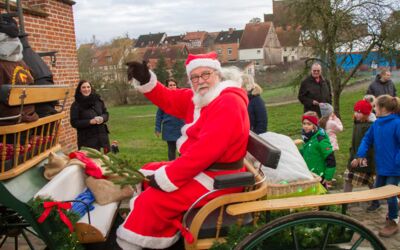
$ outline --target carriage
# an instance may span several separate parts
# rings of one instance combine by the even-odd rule
[[[369,191],[354,192],[350,194],[333,194],[274,199],[265,199],[269,188],[260,169],[250,159],[244,159],[247,172],[226,176],[219,176],[214,182],[214,190],[202,197],[191,206],[183,217],[183,224],[190,232],[194,240],[190,242],[184,241],[184,249],[209,249],[217,242],[221,243],[227,240],[225,236],[232,225],[244,226],[255,225],[262,219],[267,223],[252,233],[237,245],[235,249],[303,249],[302,240],[307,237],[307,229],[312,228],[319,231],[319,237],[311,248],[328,249],[354,249],[365,247],[372,249],[386,249],[380,239],[370,230],[360,223],[344,214],[322,211],[317,209],[329,205],[339,205],[387,198],[400,194],[400,188],[395,186],[387,186]],[[47,221],[39,223],[30,202],[41,193],[50,194],[54,200],[61,202],[71,201],[78,191],[85,187],[83,170],[78,167],[70,167],[63,170],[50,182],[43,177],[43,166],[51,152],[58,152],[62,148],[58,142],[61,122],[65,115],[64,103],[72,91],[71,86],[59,85],[10,85],[1,82],[0,101],[7,106],[19,107],[22,112],[24,106],[57,101],[56,112],[30,123],[20,122],[21,113],[17,116],[1,118],[19,120],[16,124],[0,127],[0,235],[4,236],[0,243],[0,249],[8,237],[15,237],[15,248],[18,248],[18,236],[22,234],[31,249],[35,248],[27,236],[27,233],[35,235],[43,241],[49,249],[60,249],[64,247],[52,234],[61,225]],[[75,231],[80,243],[85,244],[87,248],[94,244],[108,244],[106,249],[111,249],[113,229],[120,220],[118,212],[119,202],[104,206],[99,205],[76,224]],[[281,151],[258,136],[250,132],[247,152],[263,165],[272,168],[277,168]],[[194,208],[205,196],[222,189],[243,186],[243,192],[220,196],[212,200],[200,208]],[[271,212],[283,210],[296,211],[288,215],[271,220]],[[70,178],[79,179],[79,184],[71,187]],[[311,211],[297,212],[302,208],[315,208]],[[60,190],[69,190],[66,195],[60,195]],[[334,235],[344,236],[338,239]],[[21,10],[18,17],[22,18]]]
[[[221,189],[237,186],[245,187],[243,192],[225,195],[215,198],[200,208],[193,209],[207,194],[196,201],[183,217],[183,224],[193,236],[194,242],[184,242],[185,249],[209,249],[217,242],[225,242],[227,232],[233,224],[241,226],[254,225],[263,217],[268,222],[237,245],[235,249],[303,249],[301,240],[306,237],[302,231],[305,228],[318,226],[321,233],[313,248],[328,249],[355,249],[366,246],[370,249],[386,249],[380,239],[370,230],[355,220],[343,214],[332,212],[314,210],[306,212],[296,212],[273,220],[269,219],[271,211],[292,210],[311,207],[316,208],[331,205],[345,204],[386,198],[400,194],[400,188],[395,186],[387,186],[369,191],[362,191],[346,194],[342,193],[266,200],[268,186],[264,179],[263,175],[251,161],[244,159],[248,171],[243,173],[218,177],[214,184],[214,189],[211,193]],[[28,144],[29,138],[23,134],[30,134],[37,142],[30,151],[18,151],[21,146],[18,142],[13,145],[15,152],[11,161],[7,164],[3,146],[0,179],[0,203],[3,207],[0,211],[0,231],[6,235],[16,237],[20,234],[26,239],[30,247],[35,248],[26,236],[27,231],[39,237],[50,249],[62,249],[50,233],[55,230],[53,224],[47,221],[38,224],[37,217],[28,203],[40,193],[53,193],[57,201],[69,201],[73,198],[57,196],[57,189],[72,190],[70,178],[83,178],[83,172],[80,167],[73,166],[62,170],[53,180],[48,181],[43,178],[43,162],[51,151],[58,151],[60,147],[57,142],[59,122],[65,111],[50,116],[41,118],[35,123],[20,123],[2,128],[0,137],[4,143],[8,134],[18,138],[25,137],[24,144]],[[80,243],[86,243],[87,249],[92,244],[105,243],[108,250],[113,244],[112,229],[118,218],[118,204],[112,204],[111,208],[96,207],[94,211],[87,213],[88,218],[77,224],[75,229]],[[31,103],[29,96],[34,96],[35,91],[49,92],[47,96],[53,96],[52,100],[64,99],[71,90],[66,86],[41,86],[40,88],[32,86],[13,86],[8,88],[3,88],[1,92],[8,92],[9,101],[17,95],[20,104]],[[265,166],[276,167],[280,156],[279,150],[252,132],[249,136],[248,152]],[[332,235],[346,236],[339,241]],[[107,214],[108,222],[103,221],[104,214]],[[6,236],[0,244],[4,243]]]

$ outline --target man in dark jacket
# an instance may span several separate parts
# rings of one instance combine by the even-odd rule
[[[380,74],[377,75],[374,81],[370,84],[366,93],[374,95],[376,97],[386,94],[393,96],[393,97],[396,96],[396,89],[391,78],[391,72],[387,70],[382,70]]]
[[[331,89],[329,81],[322,77],[322,72],[321,65],[314,63],[311,68],[311,75],[304,79],[301,84],[299,91],[298,97],[299,101],[303,104],[304,108],[304,112],[311,111],[317,112],[318,116],[321,116],[320,108],[319,107],[319,103],[327,103],[332,104],[332,96]]]

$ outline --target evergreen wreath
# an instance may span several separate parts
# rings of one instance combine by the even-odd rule
[[[79,242],[75,231],[71,232],[69,229],[60,218],[58,210],[54,207],[46,219],[46,220],[51,221],[51,229],[52,231],[48,232],[53,241],[57,242],[57,246],[59,250],[85,250]],[[49,198],[45,198],[37,197],[29,202],[29,205],[36,219],[37,219],[42,215],[45,210],[44,205],[43,207],[44,202],[52,202],[53,200]],[[78,214],[69,210],[63,210],[64,213],[71,222],[74,228],[80,217]]]

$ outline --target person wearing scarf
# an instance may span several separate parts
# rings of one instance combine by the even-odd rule
[[[109,115],[103,101],[98,94],[96,94],[90,83],[85,80],[81,80],[78,85],[75,92],[75,101],[71,104],[70,121],[72,127],[76,128],[78,136],[78,148],[85,147],[93,148],[100,151],[102,147],[105,153],[109,152],[110,148],[109,137],[108,138],[109,131],[106,123],[109,119]]]
[[[300,146],[300,151],[310,171],[322,177],[321,183],[327,188],[331,187],[331,182],[333,177],[336,170],[336,162],[333,149],[328,136],[325,131],[318,126],[318,118],[316,112],[309,111],[305,113],[302,117],[302,136],[304,143]]]

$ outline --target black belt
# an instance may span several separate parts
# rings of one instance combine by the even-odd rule
[[[237,161],[229,163],[214,163],[206,169],[209,171],[227,170],[237,170],[242,168],[244,164],[243,158],[242,158]]]

